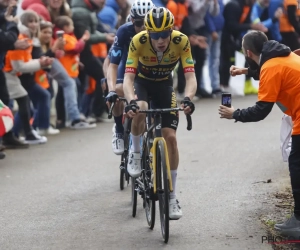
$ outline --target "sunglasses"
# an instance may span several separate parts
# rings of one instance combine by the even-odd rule
[[[144,24],[144,20],[134,20],[133,25],[134,23],[134,26],[138,27],[142,27]]]
[[[154,32],[149,32],[149,34],[150,38],[154,40],[158,40],[160,38],[164,39],[168,38],[171,35],[172,31],[170,30],[166,30],[168,31]]]

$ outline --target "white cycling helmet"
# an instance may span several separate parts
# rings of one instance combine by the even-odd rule
[[[151,0],[135,0],[131,7],[130,14],[133,19],[143,19],[148,11],[149,11],[155,6]]]
[[[126,22],[131,22],[131,15],[129,14],[126,19]]]

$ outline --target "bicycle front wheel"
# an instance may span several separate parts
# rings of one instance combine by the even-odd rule
[[[159,205],[160,214],[161,230],[163,238],[165,243],[167,243],[169,238],[169,182],[167,173],[166,156],[165,151],[166,153],[167,148],[165,148],[163,141],[159,141],[156,150],[156,176],[157,190]]]
[[[134,217],[136,216],[137,202],[137,198],[136,183],[136,178],[131,177],[132,183],[132,193],[131,197],[132,207],[132,216]]]

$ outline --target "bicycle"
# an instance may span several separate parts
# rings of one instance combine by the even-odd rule
[[[124,138],[124,151],[122,155],[121,156],[121,162],[119,167],[120,169],[120,190],[124,189],[125,182],[127,182],[127,187],[129,184],[130,180],[130,176],[127,170],[128,157],[129,151],[129,146],[131,126],[131,119],[125,118],[125,116],[123,116],[124,135],[123,140]],[[113,102],[110,107],[108,114],[108,119],[112,119],[112,113],[115,103],[116,102]],[[123,101],[127,106],[128,104],[127,99],[119,97],[119,101]]]
[[[143,113],[147,114],[146,132],[144,134],[141,165],[142,171],[141,176],[132,181],[133,190],[132,197],[132,211],[136,211],[137,202],[136,201],[137,193],[138,191],[143,200],[143,208],[145,209],[147,222],[150,229],[153,229],[155,224],[156,203],[157,199],[159,203],[162,236],[166,244],[169,238],[169,192],[173,192],[170,167],[166,141],[162,136],[161,127],[162,118],[160,114],[165,113],[183,111],[183,108],[168,108],[166,109],[159,109],[139,110],[139,113]],[[187,119],[187,130],[192,130],[192,121],[190,115],[186,115]],[[152,117],[153,115],[154,122],[152,123]]]

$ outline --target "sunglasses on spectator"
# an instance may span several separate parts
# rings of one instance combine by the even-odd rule
[[[137,19],[139,20],[134,20],[133,25],[134,23],[134,26],[138,27],[142,27],[144,24],[144,20],[142,19]]]
[[[172,31],[173,30],[165,30],[167,31],[155,32],[149,32],[149,35],[151,39],[155,40],[159,40],[159,38],[165,39],[169,37],[171,35]]]

